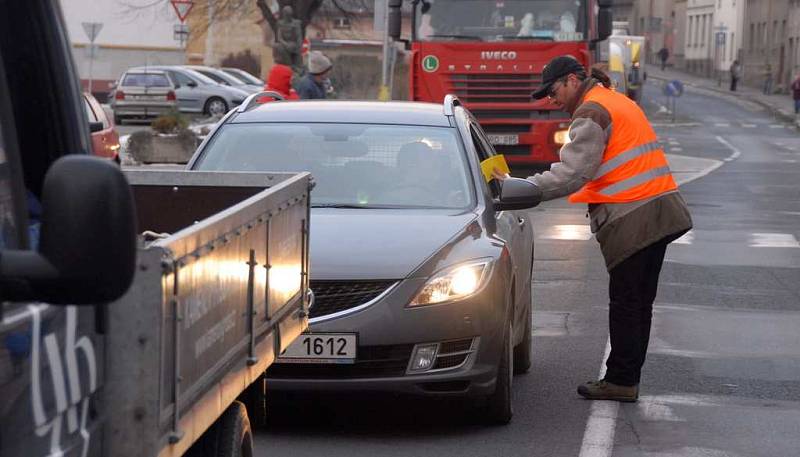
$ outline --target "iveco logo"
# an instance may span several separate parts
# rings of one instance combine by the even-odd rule
[[[515,60],[517,57],[517,53],[514,51],[481,51],[481,59],[486,60]]]

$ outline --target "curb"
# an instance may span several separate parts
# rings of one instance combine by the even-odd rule
[[[798,125],[798,121],[793,114],[789,114],[774,106],[761,100],[746,95],[740,97],[750,102],[754,103],[766,109],[773,116],[793,125]],[[717,93],[722,98],[732,96],[729,92],[710,87],[699,85],[692,83],[686,82],[685,85],[695,88],[697,88]],[[660,81],[667,82],[670,80],[661,76],[649,74],[648,77]]]

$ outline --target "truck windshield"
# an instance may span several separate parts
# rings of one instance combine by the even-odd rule
[[[194,169],[206,171],[287,172],[310,171],[317,184],[312,194],[312,204],[316,206],[348,208],[423,208],[464,209],[473,203],[465,154],[453,128],[392,125],[346,124],[294,124],[288,123],[260,124],[225,124],[208,144]]]
[[[429,7],[417,7],[417,39],[423,41],[458,40],[501,41],[536,40],[559,41],[582,41],[587,37],[586,0],[425,0]]]

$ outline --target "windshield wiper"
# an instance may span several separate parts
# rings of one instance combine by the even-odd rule
[[[554,37],[540,36],[527,36],[507,35],[503,35],[500,37],[504,40],[525,40],[538,41],[536,40],[543,41],[554,41]]]
[[[446,38],[457,39],[472,40],[483,41],[483,38],[479,36],[471,35],[447,34],[432,34],[434,35],[429,35],[425,38]]]
[[[324,204],[312,204],[311,208],[324,208],[347,209],[445,209],[439,206],[413,205],[400,205],[378,204],[365,204],[361,205],[357,204],[346,204],[330,203]]]

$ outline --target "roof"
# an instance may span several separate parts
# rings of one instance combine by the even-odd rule
[[[344,101],[325,101],[309,100],[305,101],[277,102],[267,103],[233,117],[230,123],[281,122],[358,123],[381,124],[416,125],[450,127],[450,123],[443,110],[443,105],[439,104],[415,102]]]

